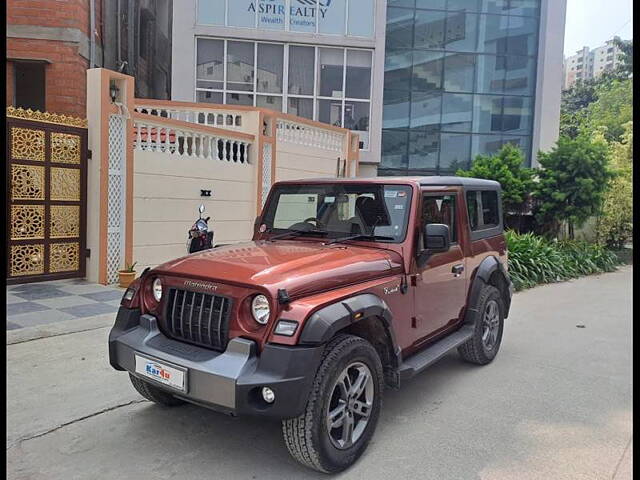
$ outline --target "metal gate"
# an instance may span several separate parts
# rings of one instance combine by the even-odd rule
[[[86,254],[86,211],[87,137],[86,120],[45,113],[27,111],[10,107],[7,110],[7,142],[6,146],[8,243],[7,262],[7,284],[59,279],[85,276]]]

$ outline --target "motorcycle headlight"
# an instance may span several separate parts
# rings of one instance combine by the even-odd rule
[[[270,313],[270,309],[268,299],[263,295],[258,295],[253,298],[251,305],[252,314],[256,322],[264,326],[268,321]]]
[[[162,297],[162,284],[160,279],[156,278],[153,282],[152,286],[152,290],[155,301],[159,303]]]

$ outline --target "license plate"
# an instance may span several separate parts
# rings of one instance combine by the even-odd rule
[[[162,384],[181,391],[186,391],[185,379],[186,377],[186,370],[178,367],[172,366],[160,361],[136,354],[135,357],[135,372],[139,374],[154,380]]]

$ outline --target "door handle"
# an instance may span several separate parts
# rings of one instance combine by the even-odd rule
[[[464,270],[464,266],[463,264],[453,265],[451,272],[454,274],[455,277],[459,277]]]

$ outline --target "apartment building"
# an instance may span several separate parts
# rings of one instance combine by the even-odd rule
[[[563,68],[564,74],[563,89],[569,89],[578,81],[583,81],[597,78],[605,72],[614,70],[620,63],[619,55],[623,52],[615,45],[615,39],[619,39],[619,37],[615,37],[603,45],[592,49],[585,46],[574,55],[565,59]]]

